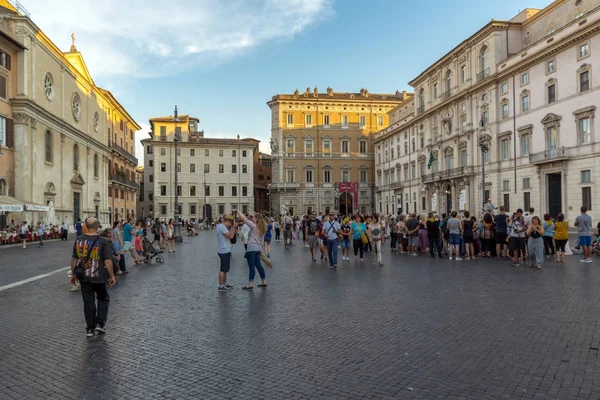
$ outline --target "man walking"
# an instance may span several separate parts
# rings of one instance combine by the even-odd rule
[[[231,215],[225,215],[222,222],[217,225],[216,230],[218,246],[218,255],[220,259],[219,284],[218,291],[223,292],[230,291],[234,286],[227,283],[227,274],[230,270],[231,252],[232,245],[231,241],[236,235],[237,226],[234,221],[234,217]]]
[[[137,253],[135,252],[135,248],[132,243],[133,235],[135,235],[135,228],[132,224],[132,218],[128,218],[126,224],[123,229],[123,244],[124,242],[123,251],[124,255],[129,251],[136,264],[139,262]]]
[[[576,218],[575,222],[575,226],[578,227],[579,240],[579,244],[582,248],[584,252],[584,258],[579,262],[588,263],[592,263],[591,254],[591,247],[592,243],[591,236],[592,219],[587,213],[587,208],[583,205],[580,210],[581,210],[581,214]]]
[[[335,270],[337,267],[337,262],[338,244],[339,240],[337,236],[341,228],[340,224],[336,221],[334,217],[334,213],[329,213],[329,220],[323,223],[323,230],[327,238],[327,248],[329,260],[330,268]]]
[[[71,267],[71,282],[73,286],[79,279],[84,305],[84,312],[86,323],[86,337],[92,337],[95,333],[104,334],[110,300],[108,295],[106,283],[112,286],[116,284],[112,259],[111,246],[108,240],[98,235],[99,221],[94,217],[90,217],[85,220],[87,232],[77,238],[73,248]]]
[[[313,262],[316,262],[316,252],[319,245],[319,241],[317,235],[319,226],[319,222],[316,218],[317,214],[313,210],[312,214],[306,224],[305,229],[305,235],[308,239],[308,243]]]
[[[292,231],[292,230],[294,226],[294,222],[292,218],[290,216],[288,211],[285,216],[282,220],[282,224],[284,229],[284,236],[285,248],[288,249],[291,247]]]

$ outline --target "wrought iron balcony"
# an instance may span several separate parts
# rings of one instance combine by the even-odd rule
[[[549,150],[532,154],[529,155],[529,164],[542,164],[556,161],[567,160],[571,157],[571,148],[562,147],[555,149]]]
[[[490,69],[489,67],[480,72],[481,73],[477,73],[477,82],[479,82],[487,78],[490,74]]]
[[[445,179],[456,178],[460,177],[474,174],[474,166],[465,166],[446,170],[423,175],[421,178],[422,183],[427,183],[434,182]]]
[[[124,149],[120,146],[113,142],[111,142],[110,147],[118,153],[129,160],[137,166],[138,164],[138,159],[133,155]]]
[[[109,175],[109,179],[113,181],[130,187],[136,190],[139,190],[139,185],[136,183],[119,175],[113,174],[114,175]]]

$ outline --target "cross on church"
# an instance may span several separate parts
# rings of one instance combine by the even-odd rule
[[[71,37],[72,41],[71,52],[73,52],[77,51],[75,46],[75,42],[76,38],[74,33],[72,33]]]

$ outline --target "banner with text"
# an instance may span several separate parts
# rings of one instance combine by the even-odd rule
[[[339,182],[338,187],[339,193],[348,193],[352,195],[352,207],[355,213],[358,209],[358,200],[359,186],[358,182]]]

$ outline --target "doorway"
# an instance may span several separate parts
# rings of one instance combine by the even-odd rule
[[[353,211],[352,207],[353,201],[352,195],[347,192],[345,192],[340,195],[339,200],[339,206],[340,214],[343,215],[351,215]]]
[[[203,217],[208,219],[209,222],[212,221],[212,206],[209,204],[207,204],[203,206]]]
[[[547,181],[548,187],[547,191],[548,195],[548,211],[552,218],[556,218],[557,215],[562,212],[562,177],[560,173],[556,173],[552,174],[547,174]]]
[[[80,199],[81,193],[77,192],[73,192],[73,222],[76,223],[80,218],[80,208],[81,204],[80,203]]]

